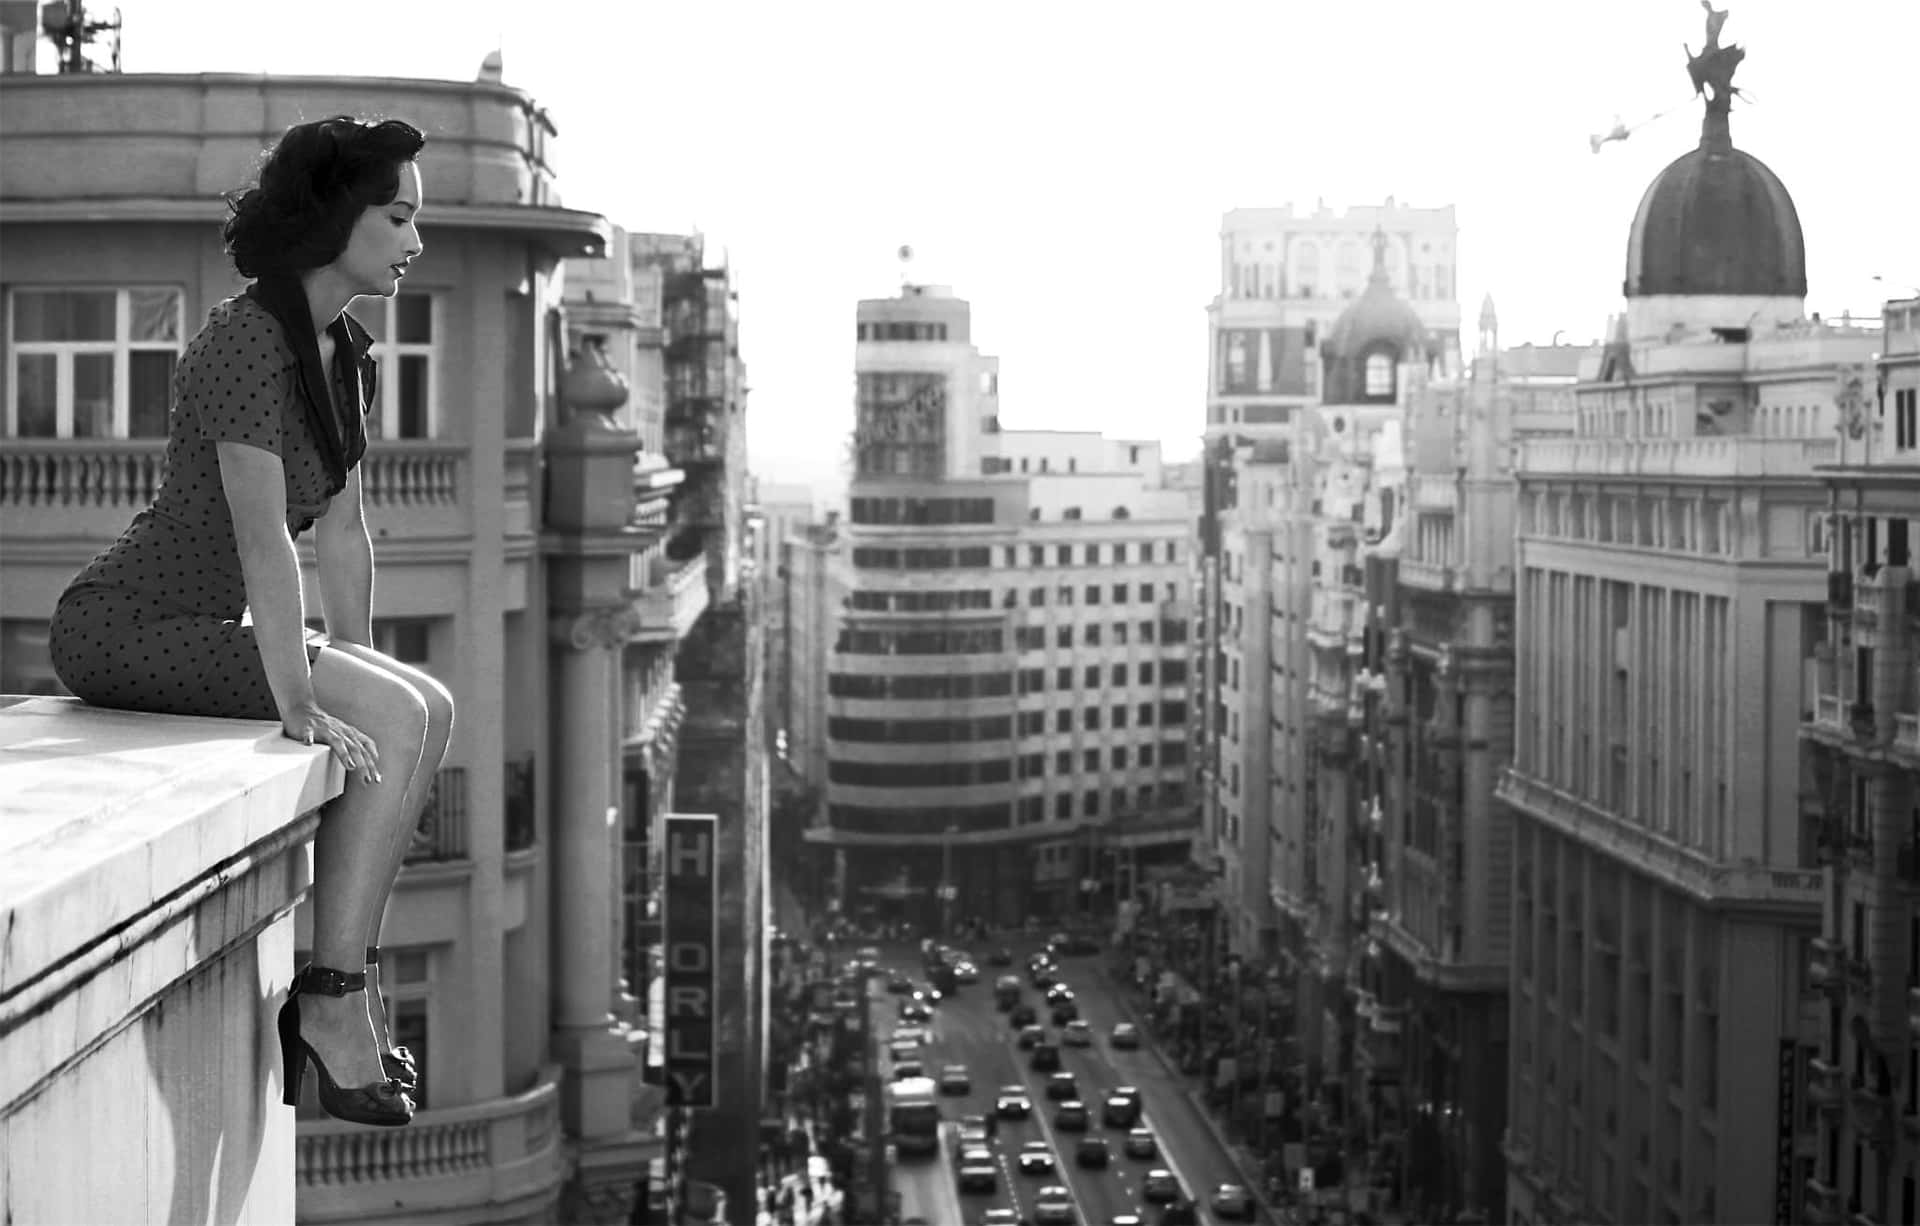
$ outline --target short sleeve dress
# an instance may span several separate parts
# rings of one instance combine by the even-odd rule
[[[206,327],[187,344],[174,374],[164,481],[151,506],[137,514],[125,532],[77,575],[59,599],[49,630],[51,662],[60,681],[77,696],[95,705],[160,713],[272,720],[279,719],[251,625],[240,622],[248,603],[232,519],[220,475],[216,443],[227,440],[259,447],[280,456],[285,471],[288,530],[296,537],[326,513],[331,500],[326,465],[310,422],[296,355],[279,321],[252,297],[241,295],[214,306]],[[330,379],[335,412],[356,411],[365,398],[345,386],[347,372],[369,391],[374,372],[361,329],[352,326],[353,351],[338,345]],[[308,630],[309,662],[324,647],[325,637]]]

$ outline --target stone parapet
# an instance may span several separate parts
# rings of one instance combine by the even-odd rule
[[[163,716],[104,710],[61,698],[0,698],[0,1112],[0,1219],[19,1222],[202,1221],[285,1223],[295,1218],[295,1116],[284,1106],[274,1016],[294,968],[293,912],[310,883],[309,845],[319,809],[344,783],[324,749],[293,745],[272,723]]]

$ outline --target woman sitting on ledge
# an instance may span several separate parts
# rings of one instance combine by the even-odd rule
[[[417,1074],[410,1055],[388,1041],[376,967],[380,922],[426,797],[447,750],[453,715],[451,698],[438,681],[372,649],[372,554],[358,466],[366,447],[365,410],[376,389],[370,336],[344,309],[358,295],[392,296],[422,245],[418,234],[420,130],[397,120],[369,123],[339,117],[291,127],[267,157],[257,186],[231,200],[225,247],[250,288],[212,308],[206,325],[186,346],[174,375],[164,485],[115,543],[78,574],[59,600],[49,631],[53,668],[72,693],[95,705],[168,714],[272,720],[296,743],[325,745],[348,772],[344,792],[323,811],[315,843],[312,963],[298,972],[279,1020],[288,1104],[297,1104],[307,1059],[316,1065],[321,1105],[336,1118],[386,1126],[410,1122]],[[312,528],[326,633],[307,630],[295,537]]]

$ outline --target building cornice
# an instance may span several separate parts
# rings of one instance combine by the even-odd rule
[[[556,257],[597,257],[606,251],[611,240],[611,223],[602,215],[586,211],[547,206],[447,204],[430,207],[433,228],[499,233],[531,239]],[[0,199],[0,225],[97,224],[139,224],[219,225],[226,207],[216,198],[126,197],[16,200]]]

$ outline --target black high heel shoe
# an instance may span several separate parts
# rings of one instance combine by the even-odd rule
[[[297,973],[277,1020],[283,1054],[285,1104],[298,1106],[307,1062],[311,1060],[316,1070],[320,1105],[331,1116],[345,1121],[380,1126],[400,1126],[411,1122],[415,1108],[398,1081],[391,1078],[363,1087],[340,1087],[310,1045],[300,1035],[299,995],[308,994],[339,997],[365,989],[365,976],[309,965]]]
[[[400,1082],[404,1089],[413,1090],[418,1084],[417,1064],[409,1049],[402,1044],[383,1049],[381,1056],[383,1068],[388,1077]],[[366,947],[364,960],[366,965],[377,967],[381,960],[381,946],[371,945]],[[381,1035],[381,1040],[386,1042],[386,1035]]]

